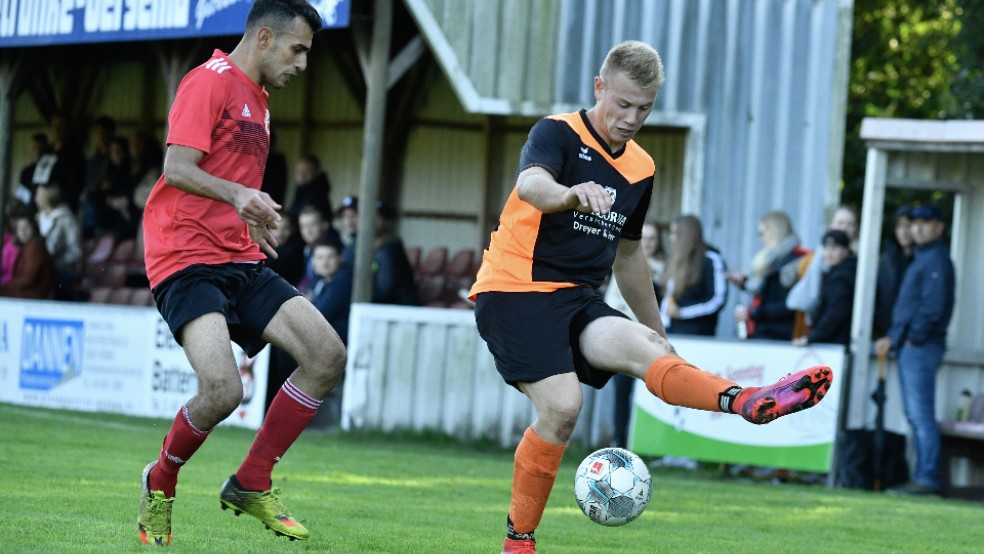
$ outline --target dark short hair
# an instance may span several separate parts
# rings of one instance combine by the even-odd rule
[[[824,236],[822,242],[826,247],[829,243],[846,248],[850,248],[850,240],[847,234],[843,230],[835,229],[829,229]]]
[[[329,247],[334,248],[340,255],[342,252],[344,247],[339,241],[329,238],[323,237],[316,239],[312,245],[312,249],[319,247]]]
[[[288,28],[296,17],[302,17],[314,32],[321,30],[323,23],[320,13],[307,0],[255,0],[247,16],[247,29],[265,26],[269,27],[276,31],[282,31]]]

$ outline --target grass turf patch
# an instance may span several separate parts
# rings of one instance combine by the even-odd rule
[[[436,434],[306,432],[274,470],[274,486],[281,487],[285,504],[311,531],[312,539],[292,543],[267,531],[257,520],[219,509],[219,490],[226,478],[237,469],[255,433],[243,429],[219,428],[182,472],[174,508],[174,552],[237,552],[304,551],[338,553],[497,552],[501,548],[512,473],[512,452],[487,443],[461,443]],[[644,552],[648,553],[841,552],[980,552],[984,543],[983,504],[922,498],[901,498],[861,491],[833,490],[817,485],[776,485],[723,480],[719,472],[653,468],[653,497],[648,510],[636,521],[621,528],[606,528],[590,522],[576,507],[572,485],[574,470],[588,452],[573,446],[567,454],[537,534],[540,553]],[[141,469],[156,456],[170,421],[112,415],[47,410],[0,404],[0,547],[5,552],[135,552],[149,549],[137,540],[136,517]]]

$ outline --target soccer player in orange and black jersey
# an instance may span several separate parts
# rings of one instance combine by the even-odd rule
[[[516,448],[512,492],[503,552],[535,552],[535,532],[582,405],[580,382],[601,388],[616,371],[642,379],[651,393],[673,405],[738,414],[757,425],[815,405],[831,386],[831,369],[821,366],[800,371],[770,386],[741,388],[732,382],[692,366],[676,355],[666,338],[640,237],[652,193],[655,163],[632,139],[650,114],[664,73],[657,51],[638,41],[629,41],[615,46],[608,54],[594,83],[595,106],[583,112],[548,117],[535,124],[521,153],[517,183],[502,212],[471,293],[480,335],[485,339],[504,380],[526,394],[534,404],[537,416]],[[639,324],[604,303],[595,291],[610,269]]]
[[[260,189],[269,148],[270,120],[265,86],[280,88],[306,67],[314,33],[322,28],[321,14],[305,0],[255,0],[247,17],[245,34],[228,56],[217,49],[210,60],[190,71],[180,83],[169,117],[168,146],[162,175],[148,198],[144,218],[146,268],[158,309],[195,370],[199,390],[178,412],[157,458],[144,468],[138,522],[140,540],[164,547],[172,542],[171,515],[179,471],[204,442],[213,427],[233,413],[243,399],[243,389],[230,341],[235,340],[252,357],[269,342],[288,352],[300,365],[277,393],[242,465],[225,483],[220,492],[221,507],[258,517],[269,529],[292,540],[308,538],[309,533],[282,504],[270,478],[274,466],[315,416],[322,400],[340,378],[346,361],[343,342],[315,307],[262,262],[265,251],[275,258],[277,242],[271,233],[280,220],[279,205]]]

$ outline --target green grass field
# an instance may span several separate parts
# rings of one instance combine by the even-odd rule
[[[463,444],[439,437],[413,437],[309,431],[277,466],[273,477],[287,505],[312,530],[310,541],[292,543],[265,530],[257,520],[219,509],[218,491],[225,479],[237,468],[254,433],[246,430],[222,428],[215,432],[183,471],[174,510],[174,552],[483,553],[500,552],[512,470],[511,452],[485,445]],[[569,450],[537,535],[540,553],[707,553],[808,552],[948,553],[984,551],[984,504],[934,499],[902,499],[880,494],[802,485],[776,485],[725,480],[715,471],[654,470],[653,501],[640,519],[622,528],[603,528],[580,514],[572,495],[573,472],[586,451]],[[37,409],[0,404],[0,552],[137,552],[151,549],[138,542],[135,522],[141,470],[156,454],[170,421]]]

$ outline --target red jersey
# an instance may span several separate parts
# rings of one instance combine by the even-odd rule
[[[167,143],[189,147],[205,152],[199,163],[200,168],[211,175],[255,189],[260,189],[269,148],[269,124],[268,93],[239,69],[218,49],[210,60],[190,71],[181,81],[169,114]],[[258,261],[265,258],[258,245],[249,237],[247,225],[230,204],[187,193],[165,183],[163,175],[153,188],[146,205],[143,224],[146,268],[151,287],[155,287],[172,274],[194,264],[214,264]]]

